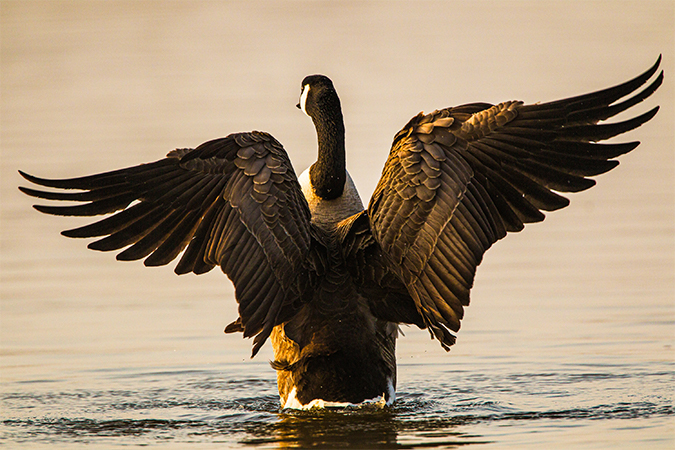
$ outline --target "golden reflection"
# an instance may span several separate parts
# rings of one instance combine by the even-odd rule
[[[421,420],[410,420],[409,415],[397,408],[361,407],[354,408],[324,409],[305,411],[293,411],[285,410],[280,413],[278,422],[271,426],[267,425],[260,429],[249,429],[250,437],[245,440],[246,445],[262,445],[276,443],[279,449],[296,448],[326,448],[341,447],[365,449],[370,448],[415,448],[422,446],[429,448],[467,445],[485,443],[480,436],[460,432],[459,427],[474,420],[470,417],[462,416],[451,418],[425,418]]]

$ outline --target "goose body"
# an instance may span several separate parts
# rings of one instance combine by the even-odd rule
[[[597,143],[640,126],[656,114],[658,106],[625,122],[599,123],[647,99],[663,82],[659,59],[647,72],[627,82],[601,91],[557,101],[530,105],[515,100],[496,105],[475,103],[418,114],[396,134],[383,173],[366,210],[346,169],[344,127],[340,102],[332,82],[326,76],[314,75],[304,78],[298,107],[312,118],[317,132],[318,160],[298,178],[282,145],[265,132],[237,133],[205,143],[193,149],[177,149],[155,162],[85,177],[58,180],[39,178],[20,172],[29,181],[39,185],[76,192],[46,191],[20,187],[28,195],[44,199],[83,202],[74,206],[34,206],[41,212],[59,215],[111,215],[92,224],[62,232],[69,237],[103,237],[88,246],[103,251],[125,249],[116,256],[121,260],[145,259],[145,266],[165,265],[181,255],[175,272],[203,274],[218,265],[234,283],[240,316],[224,330],[254,337],[253,356],[270,337],[282,407],[306,407],[317,404],[356,403],[375,398],[388,405],[395,400],[396,373],[395,346],[399,324],[413,324],[428,331],[447,351],[455,341],[476,270],[486,250],[499,239],[545,217],[542,211],[558,210],[570,202],[558,193],[581,191],[595,185],[590,177],[607,171],[619,164],[614,158],[637,147],[638,143]]]

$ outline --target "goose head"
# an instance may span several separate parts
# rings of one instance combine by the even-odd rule
[[[323,75],[311,75],[304,78],[301,89],[300,101],[297,106],[312,119],[317,133],[318,149],[317,161],[309,168],[309,175],[312,189],[317,196],[324,200],[333,200],[339,198],[343,193],[346,180],[345,142],[344,138],[345,132],[340,100],[331,80]]]
[[[341,107],[339,98],[332,82],[327,76],[316,74],[318,75],[310,75],[304,78],[301,85],[301,94],[299,103],[296,106],[314,120],[326,114],[337,112],[341,113]]]

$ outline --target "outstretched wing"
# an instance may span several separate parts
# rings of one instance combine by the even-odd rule
[[[639,142],[603,144],[595,143],[636,128],[654,116],[658,107],[632,119],[617,123],[597,124],[643,101],[662,84],[663,72],[641,92],[634,93],[655,74],[661,58],[644,74],[623,84],[597,92],[554,102],[530,105],[512,101],[493,106],[488,104],[471,104],[416,116],[396,135],[380,181],[369,204],[368,213],[373,236],[406,286],[426,326],[446,350],[456,341],[453,332],[458,331],[477,267],[487,249],[510,231],[520,231],[526,223],[543,221],[545,212],[568,206],[569,201],[556,192],[578,192],[589,188],[596,183],[587,177],[603,173],[618,165],[618,161],[612,159],[635,148]]]
[[[118,260],[137,260],[143,258],[146,266],[166,265],[186,249],[175,269],[176,273],[206,273],[218,264],[235,285],[240,318],[225,331],[242,331],[247,338],[256,335],[253,351],[255,355],[274,327],[293,314],[308,287],[301,285],[309,279],[301,273],[312,270],[307,257],[313,240],[310,228],[310,212],[287,154],[279,142],[267,133],[254,132],[236,134],[204,143],[195,149],[176,149],[159,161],[110,172],[78,178],[57,180],[42,179],[20,172],[27,180],[39,185],[63,189],[78,189],[77,193],[49,192],[20,187],[25,194],[44,199],[86,202],[75,206],[34,206],[40,212],[57,215],[90,216],[115,213],[92,224],[62,232],[67,237],[105,237],[88,245],[93,250],[111,251],[129,247],[117,255]]]

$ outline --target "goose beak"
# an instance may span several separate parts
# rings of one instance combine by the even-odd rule
[[[301,106],[299,102],[296,106],[298,109],[301,109]]]

